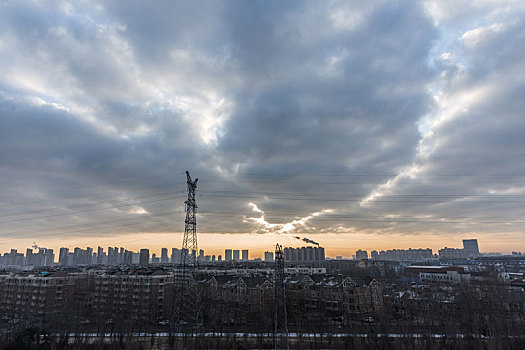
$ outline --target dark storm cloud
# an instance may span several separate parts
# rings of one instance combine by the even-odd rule
[[[144,231],[165,232],[182,230],[185,168],[199,178],[200,230],[220,232],[261,232],[262,223],[245,218],[261,216],[248,203],[254,203],[271,223],[289,223],[322,212],[308,221],[310,231],[422,232],[470,232],[484,227],[457,225],[451,217],[455,214],[468,218],[487,215],[515,217],[510,203],[473,202],[473,197],[460,198],[459,194],[486,194],[492,191],[515,195],[523,194],[522,177],[480,178],[486,182],[456,175],[523,173],[523,87],[520,39],[523,35],[522,8],[504,12],[489,4],[467,6],[445,2],[382,2],[371,4],[356,2],[262,1],[124,2],[53,2],[48,6],[22,1],[0,4],[0,126],[2,206],[2,234],[29,234],[37,228],[66,236],[69,231],[55,228],[75,224],[90,228],[103,221],[136,219],[138,224],[94,231],[103,233]],[[376,221],[387,215],[446,218],[448,226],[414,222],[405,224]],[[179,225],[154,220],[160,213],[178,214]],[[433,197],[431,202],[419,200],[431,194],[449,194],[456,197]],[[445,179],[434,174],[456,174]],[[348,217],[377,219],[368,222]]]

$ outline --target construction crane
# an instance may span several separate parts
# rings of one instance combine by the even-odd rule
[[[36,250],[36,249],[41,250],[45,250],[48,248],[38,246],[34,241],[32,247],[32,248]]]

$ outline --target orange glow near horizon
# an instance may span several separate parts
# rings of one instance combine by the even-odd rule
[[[445,246],[458,248],[462,248],[462,239],[477,238],[481,252],[496,252],[509,253],[513,251],[525,251],[525,243],[521,235],[507,235],[501,240],[501,234],[435,235],[389,235],[354,233],[350,234],[307,234],[308,238],[318,242],[325,248],[327,257],[341,256],[350,259],[358,248],[369,251],[376,250],[419,248],[432,248],[434,253]],[[36,240],[39,246],[54,249],[57,256],[59,247],[67,247],[71,250],[75,247],[93,247],[95,252],[98,246],[102,246],[107,253],[107,247],[123,247],[128,250],[137,251],[141,248],[149,248],[150,252],[159,255],[162,247],[169,248],[169,255],[172,247],[180,248],[182,244],[182,233],[131,233],[116,235],[73,237],[68,237],[57,239]],[[253,233],[239,234],[228,234],[198,233],[199,249],[204,249],[206,255],[224,255],[224,249],[250,249],[250,258],[263,257],[265,251],[273,251],[276,243],[286,246],[300,247],[307,245],[293,236],[306,237],[302,234],[259,234]],[[0,245],[0,252],[7,252],[12,248],[24,253],[26,249],[31,247],[34,239],[19,239],[13,238],[10,243]]]

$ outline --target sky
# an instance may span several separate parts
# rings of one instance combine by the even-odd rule
[[[249,248],[255,257],[279,243],[289,246],[304,245],[297,237],[314,239],[327,249],[327,255],[351,257],[357,249],[425,248],[460,247],[462,238],[478,238],[481,251],[525,251],[525,2],[520,0],[352,1],[36,1],[0,1],[0,252],[36,245],[46,247],[122,246],[131,249],[182,246],[187,169],[198,180],[197,190],[199,247],[218,255],[226,248]]]

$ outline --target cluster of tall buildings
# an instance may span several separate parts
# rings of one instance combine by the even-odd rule
[[[225,249],[224,260],[227,261],[248,261],[249,259],[249,251],[247,250],[239,250]]]
[[[480,256],[480,254],[477,239],[467,239],[463,241],[463,248],[451,248],[445,247],[439,250],[439,255],[440,259],[455,259],[474,258]]]
[[[117,266],[122,265],[132,265],[147,266],[151,264],[179,264],[181,257],[181,249],[171,248],[171,254],[168,254],[168,248],[162,248],[160,256],[150,253],[149,249],[142,249],[138,252],[129,251],[121,247],[108,247],[107,252],[100,245],[95,252],[90,246],[84,249],[77,247],[72,250],[64,247],[59,249],[58,264],[64,266],[97,265]],[[459,259],[474,258],[480,256],[477,239],[464,239],[462,248],[451,248],[445,247],[439,250],[439,256],[433,254],[431,248],[407,249],[395,249],[379,251],[373,250],[370,255],[366,250],[357,250],[355,256],[355,260],[409,261],[420,260],[429,260],[434,258],[447,259]],[[53,250],[34,246],[36,252],[32,249],[27,249],[25,255],[14,249],[0,256],[0,266],[51,266],[55,264],[55,255]],[[284,247],[284,258],[286,262],[293,263],[321,261],[325,260],[325,248],[318,246],[307,246],[298,248]],[[198,262],[202,263],[215,262],[244,262],[250,260],[249,250],[225,249],[224,258],[220,255],[207,255],[201,248],[198,253],[193,251],[189,254],[195,254]],[[267,250],[264,254],[264,261],[269,262],[274,261],[274,253]]]
[[[284,247],[284,258],[285,262],[308,262],[321,261],[325,260],[325,251],[323,247],[316,246],[318,247],[307,246],[307,247],[294,248],[292,247]]]
[[[96,253],[90,246],[85,249],[77,247],[70,251],[69,248],[62,247],[59,251],[58,261],[59,265],[68,266],[89,265],[100,264],[116,266],[121,265],[131,264],[135,261],[137,261],[136,253],[125,249],[122,247],[109,247],[106,253],[102,247],[98,246]]]
[[[433,255],[432,249],[428,248],[424,248],[414,249],[410,248],[408,249],[394,249],[379,252],[375,250],[371,252],[370,258],[373,260],[394,261],[399,261],[408,260],[412,261],[417,260],[429,260],[438,257]],[[477,239],[465,239],[463,242],[463,248],[448,248],[446,247],[438,251],[440,259],[457,259],[474,258],[480,256],[480,254]],[[358,250],[355,254],[355,260],[365,260],[370,259],[367,250]]]
[[[25,257],[23,253],[18,253],[17,249],[11,249],[9,253],[4,253],[4,256],[0,255],[0,266],[24,266],[22,265],[31,266],[49,266],[54,263],[55,257],[53,249],[39,248],[37,252],[34,252],[32,248],[27,248]]]
[[[151,264],[180,264],[182,250],[177,248],[171,248],[171,254],[168,254],[168,248],[161,248],[161,253],[159,257],[156,253],[150,254],[149,249],[142,249],[138,252],[134,252],[121,247],[108,247],[107,250],[99,246],[96,251],[91,246],[84,249],[77,247],[72,250],[65,247],[60,248],[58,256],[58,264],[64,266],[97,265],[117,266],[122,265],[132,265],[147,266]],[[52,249],[38,248],[38,252],[34,253],[32,249],[27,249],[26,254],[20,253],[15,249],[11,249],[11,251],[0,256],[0,266],[51,266],[55,264],[55,255]],[[225,249],[224,261],[249,261],[249,249],[239,250]],[[189,254],[195,254],[198,262],[203,263],[223,261],[222,255],[206,255],[202,249],[197,252],[192,252]],[[273,253],[271,253],[271,258],[265,259],[268,261],[273,261]]]
[[[374,260],[394,261],[413,260],[425,260],[433,258],[433,254],[432,249],[428,248],[424,249],[423,248],[415,249],[410,248],[408,249],[393,249],[379,252],[375,250],[370,253],[370,258]],[[356,260],[364,260],[369,258],[367,251],[359,250],[356,253]]]

